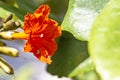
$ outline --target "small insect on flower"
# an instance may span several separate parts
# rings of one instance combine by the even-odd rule
[[[50,55],[51,57],[55,52],[57,49],[57,45],[55,39],[59,37],[61,34],[61,27],[59,26],[58,25],[57,21],[54,20],[49,18],[50,9],[48,5],[43,5],[41,6],[37,9],[36,9],[34,13],[32,14],[27,13],[24,18],[24,26],[23,28],[24,32],[12,33],[12,38],[15,39],[23,39],[27,40],[26,45],[24,47],[24,52],[31,52],[40,60],[49,64],[53,61],[50,59]]]

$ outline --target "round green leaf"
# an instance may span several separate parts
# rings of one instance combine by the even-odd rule
[[[103,80],[120,80],[120,61],[119,63],[120,59],[120,0],[111,0],[105,7],[101,13],[97,18],[94,23],[89,42],[89,47],[90,55],[93,60],[96,67],[97,72],[99,73]]]
[[[87,47],[87,42],[85,41],[80,41],[75,39],[71,34],[67,32],[63,32],[63,35],[59,41],[58,46],[58,50],[53,57],[52,56],[53,61],[51,65],[48,65],[48,71],[53,74],[55,75],[62,76],[68,76],[74,69],[75,68],[83,61],[87,58],[88,58]]]
[[[94,69],[94,66],[91,59],[89,58],[87,59],[78,65],[69,75],[69,77],[74,77],[78,75],[83,75],[83,74],[88,72]]]
[[[87,72],[82,74],[77,74],[79,75],[75,76],[73,80],[101,80],[99,76],[95,70],[93,70],[95,69],[91,70]]]

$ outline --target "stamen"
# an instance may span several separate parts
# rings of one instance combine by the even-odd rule
[[[45,34],[41,34],[40,37],[42,38],[44,35]]]
[[[37,54],[40,54],[40,50],[37,50]]]

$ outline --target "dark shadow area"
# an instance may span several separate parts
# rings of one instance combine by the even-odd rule
[[[87,58],[89,57],[87,47],[87,42],[85,41],[81,41],[74,38],[72,34],[65,31],[63,31],[63,34],[61,38],[59,39],[58,44],[58,49],[55,54],[52,58],[53,61],[52,64],[48,65],[47,69],[48,71],[49,72],[54,75],[57,75],[61,77],[64,76],[68,76],[70,72],[71,72],[82,62]]]

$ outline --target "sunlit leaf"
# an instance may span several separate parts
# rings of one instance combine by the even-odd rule
[[[79,75],[75,76],[73,80],[101,80],[99,76],[95,70],[93,70],[95,69],[91,70],[82,74],[77,74]]]
[[[120,59],[120,0],[111,0],[105,7],[101,13],[97,18],[94,23],[90,38],[89,43],[89,47],[90,55],[93,60],[96,67],[97,72],[98,72],[103,80],[120,80],[120,61],[119,63]]]
[[[83,74],[88,72],[94,69],[94,66],[91,59],[89,58],[87,59],[78,65],[69,75],[69,77],[74,77],[78,75],[83,75]]]
[[[91,31],[91,29],[93,22],[96,17],[100,12],[103,7],[109,0],[70,0],[68,9],[65,17],[62,24],[62,28],[63,30],[71,32],[75,37],[76,38],[80,40],[88,40],[90,31]]]

